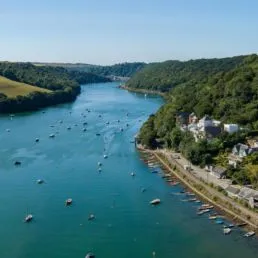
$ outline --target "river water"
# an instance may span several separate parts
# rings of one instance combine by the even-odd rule
[[[196,216],[197,204],[181,201],[185,197],[179,194],[181,186],[173,187],[163,180],[160,174],[153,174],[141,160],[131,141],[145,119],[163,104],[162,98],[141,95],[117,89],[117,83],[82,85],[82,92],[75,102],[45,109],[41,111],[19,114],[12,119],[8,116],[0,116],[0,258],[75,258],[84,257],[90,251],[95,253],[96,257],[113,258],[151,258],[155,252],[157,258],[184,257],[235,257],[257,257],[258,250],[257,239],[244,239],[242,230],[234,229],[231,235],[226,236],[222,235],[222,226],[210,221],[206,215]],[[153,207],[148,204],[153,198],[159,198],[163,201],[160,206]],[[35,216],[31,223],[22,223],[27,212],[31,213]],[[66,207],[64,201],[68,198],[73,198],[73,205]],[[91,213],[95,214],[95,220],[89,222],[88,217]],[[36,183],[36,179],[44,179],[46,183],[40,185]],[[13,166],[16,160],[22,161],[21,166]],[[98,171],[98,162],[102,162],[102,172]],[[132,170],[137,174],[134,178],[130,175]],[[51,133],[55,134],[55,138],[48,138]],[[102,158],[104,154],[108,155],[107,159]],[[34,142],[36,138],[40,139],[38,143]],[[145,192],[140,191],[144,186]],[[88,129],[84,133],[83,128]]]

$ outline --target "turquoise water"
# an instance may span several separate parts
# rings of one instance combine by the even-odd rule
[[[0,222],[0,258],[6,258],[60,258],[85,257],[86,252],[93,251],[97,257],[116,258],[151,258],[154,250],[158,258],[183,257],[251,257],[257,257],[258,250],[257,239],[244,239],[241,231],[234,229],[231,235],[226,236],[222,235],[222,226],[208,220],[207,216],[196,216],[196,204],[181,201],[185,196],[175,194],[181,190],[181,186],[171,187],[157,174],[150,173],[150,169],[141,161],[131,141],[143,122],[162,105],[162,99],[155,97],[146,97],[118,89],[116,83],[82,86],[82,92],[75,102],[46,109],[44,114],[40,111],[16,115],[12,120],[7,116],[0,117]],[[34,215],[34,220],[27,224],[22,222],[27,210]],[[159,197],[162,201],[161,206],[151,207],[148,201]],[[68,198],[73,198],[74,202],[71,206],[65,208],[64,201]],[[13,165],[14,160],[20,160],[22,164],[19,168]],[[88,221],[88,217],[93,212],[97,218],[93,221]],[[102,173],[98,172],[98,161],[103,162]],[[41,185],[35,184],[40,177],[47,182]],[[83,132],[83,122],[89,123],[85,127],[87,131]],[[57,134],[54,139],[48,138],[51,133]],[[136,173],[135,177],[129,176],[132,171]],[[104,153],[108,154],[108,159],[103,158]],[[39,143],[35,143],[35,138],[40,138]],[[141,191],[142,187],[146,188],[145,193]],[[125,130],[120,133],[120,127]],[[71,125],[71,130],[66,129]],[[87,112],[87,107],[91,112]]]

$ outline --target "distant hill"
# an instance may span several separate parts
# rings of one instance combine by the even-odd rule
[[[87,64],[79,63],[71,64],[73,63],[34,63],[35,65],[40,66],[45,66],[43,65],[58,67],[63,67],[69,70],[73,70],[78,71],[93,73],[99,75],[107,77],[113,76],[122,77],[130,77],[132,76],[146,66],[146,63],[140,62],[136,62],[132,63],[122,63],[109,66],[104,66]]]
[[[103,82],[111,81],[110,79],[95,74],[77,71],[68,71],[67,69],[60,67],[40,66],[36,66],[30,63],[22,63],[0,62],[0,74],[1,78],[0,97],[0,112],[18,112],[37,109],[43,107],[71,101],[75,99],[80,92],[80,84]]]
[[[163,92],[167,92],[174,87],[180,85],[202,83],[206,81],[209,77],[220,72],[226,72],[233,68],[242,62],[245,56],[236,56],[238,57],[215,59],[201,59],[185,61],[175,61],[173,60],[160,63],[154,63],[147,65],[133,76],[125,85],[130,88],[141,89],[146,89],[150,90]]]

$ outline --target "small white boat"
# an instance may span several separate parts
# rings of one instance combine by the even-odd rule
[[[95,215],[94,214],[90,214],[88,218],[88,220],[94,220],[95,219]]]
[[[37,182],[37,184],[43,184],[44,182],[44,180],[42,179],[38,179]]]
[[[151,205],[156,205],[160,204],[161,200],[157,198],[158,199],[154,199],[151,201],[150,202]]]
[[[230,228],[226,227],[227,228],[223,228],[223,232],[225,235],[230,234],[232,230]]]
[[[197,215],[202,215],[202,214],[210,212],[210,209],[205,209],[203,210],[199,211],[198,210]]]
[[[39,138],[37,138],[36,137],[35,142],[39,142]]]
[[[109,157],[106,155],[107,154],[103,155],[104,159],[107,159]]]
[[[28,214],[28,216],[27,214],[24,220],[24,222],[29,222],[33,219],[33,215],[32,214]]]
[[[136,175],[133,171],[131,174],[132,178],[133,177]]]
[[[95,258],[95,255],[93,253],[89,253],[84,257],[87,258]]]
[[[245,235],[244,233],[244,237],[250,237],[255,235],[255,232],[254,231],[251,231],[247,232]]]
[[[87,131],[87,129],[85,128],[83,128],[83,132]]]
[[[71,205],[72,203],[72,199],[70,198],[68,198],[65,202],[67,206]]]
[[[55,136],[55,134],[51,134],[50,133],[49,138],[54,138]]]
[[[101,172],[102,170],[100,166],[98,169],[98,172]]]
[[[102,164],[101,162],[98,162],[98,165],[99,167],[103,165]]]

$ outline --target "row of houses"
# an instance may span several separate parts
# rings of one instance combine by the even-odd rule
[[[182,112],[178,112],[176,118],[177,123],[180,127],[182,131],[190,131],[193,135],[196,141],[200,140],[201,139],[205,139],[210,140],[218,136],[224,131],[229,133],[233,133],[239,131],[239,126],[236,124],[225,124],[222,126],[221,122],[217,120],[211,118],[210,116],[206,115],[202,118],[200,120],[194,113]]]
[[[230,185],[224,190],[227,192],[228,196],[232,198],[237,198],[246,201],[252,209],[253,208],[258,209],[258,191],[255,190],[247,187],[243,187],[231,185]]]
[[[217,137],[223,132],[234,133],[240,130],[239,126],[236,124],[222,124],[220,121],[212,119],[210,116],[206,115],[200,119],[194,113],[182,112],[178,112],[176,118],[177,123],[180,127],[182,131],[190,131],[194,137],[196,142],[202,139],[211,140],[216,137]],[[248,144],[239,143],[234,146],[231,153],[228,158],[228,164],[234,167],[238,167],[236,166],[243,161],[243,158],[255,152],[258,152],[258,140],[248,140]]]

